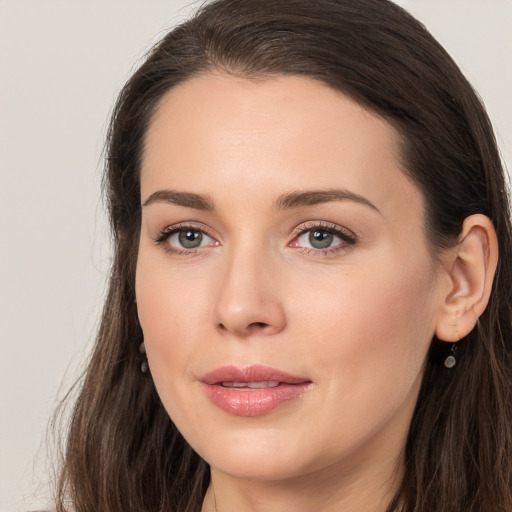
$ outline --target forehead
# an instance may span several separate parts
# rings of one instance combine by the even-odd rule
[[[419,196],[418,191],[401,170],[400,136],[391,124],[339,92],[318,81],[298,76],[273,77],[256,81],[218,74],[206,74],[194,78],[170,90],[162,99],[155,112],[146,135],[141,178],[141,190],[143,198],[158,189],[171,188],[194,188],[194,192],[209,194],[234,187],[252,197],[260,191],[282,193],[293,187],[297,190],[315,188],[343,187],[361,194],[371,194],[373,201],[384,205],[402,191],[407,195],[413,190]]]

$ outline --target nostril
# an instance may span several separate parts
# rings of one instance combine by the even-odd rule
[[[266,328],[268,325],[267,323],[261,322],[254,322],[250,324],[249,324],[247,328],[247,330],[258,330]]]
[[[220,322],[218,324],[218,329],[222,331],[230,331],[235,332],[241,335],[246,335],[251,333],[251,332],[264,330],[269,327],[269,324],[262,322],[254,322],[249,324],[244,327],[238,328],[237,326],[227,327],[224,323]]]

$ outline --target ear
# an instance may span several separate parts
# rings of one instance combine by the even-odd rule
[[[489,218],[480,214],[470,215],[465,219],[457,246],[448,252],[445,268],[449,277],[447,289],[443,291],[441,309],[437,321],[435,333],[438,339],[451,342],[456,342],[471,332],[488,303],[498,260],[498,245],[495,230]]]

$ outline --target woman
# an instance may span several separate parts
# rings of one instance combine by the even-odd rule
[[[115,243],[112,277],[97,342],[73,416],[59,488],[57,510],[98,511],[418,511],[512,511],[511,412],[511,226],[503,172],[490,125],[482,105],[451,59],[425,29],[400,8],[385,0],[222,0],[205,5],[196,16],[166,35],[121,92],[110,127],[105,184]]]

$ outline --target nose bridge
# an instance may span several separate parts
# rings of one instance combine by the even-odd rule
[[[226,251],[224,266],[219,279],[214,323],[222,330],[230,332],[239,336],[246,336],[252,333],[269,334],[280,332],[284,327],[286,321],[284,307],[278,283],[278,266],[277,257],[269,246],[263,242],[258,244],[254,239],[244,239],[232,244]]]

